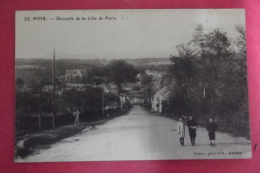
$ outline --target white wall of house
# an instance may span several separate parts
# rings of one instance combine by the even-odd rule
[[[75,71],[72,75],[70,72],[66,72],[65,79],[67,83],[81,83],[83,78],[83,75],[79,69],[77,69],[76,72]]]
[[[170,92],[169,92],[163,96],[162,97],[161,92],[164,88],[162,89],[157,91],[154,96],[152,102],[153,102],[152,104],[152,108],[153,110],[161,113],[163,108],[162,102],[169,96]],[[158,107],[156,106],[158,103]]]

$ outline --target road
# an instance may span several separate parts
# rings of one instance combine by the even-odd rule
[[[180,145],[176,129],[177,122],[171,119],[147,112],[145,109],[140,106],[134,106],[130,112],[126,115],[112,119],[106,123],[95,127],[88,127],[78,134],[69,138],[63,140],[53,145],[48,149],[39,150],[37,154],[32,155],[17,162],[41,162],[64,161],[89,161],[112,160],[156,160],[189,159],[208,159],[237,158],[251,158],[251,146],[250,142],[242,138],[234,138],[227,134],[223,133],[216,133],[216,143],[217,147],[210,147],[208,139],[206,128],[199,127],[197,131],[196,146],[191,146],[189,139],[188,131],[186,126],[185,146]]]

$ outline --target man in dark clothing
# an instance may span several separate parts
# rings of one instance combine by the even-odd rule
[[[198,124],[197,123],[193,118],[192,116],[188,117],[191,119],[187,122],[187,125],[189,129],[189,133],[192,146],[195,146],[196,130],[198,128]]]
[[[217,129],[217,125],[213,122],[213,118],[209,118],[209,124],[207,125],[207,129],[209,137],[210,143],[211,146],[215,146],[215,133]]]

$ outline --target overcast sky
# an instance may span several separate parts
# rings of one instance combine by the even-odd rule
[[[16,58],[52,58],[53,54],[53,50],[55,47],[56,57],[59,58],[82,59],[87,58],[91,59],[96,58],[116,59],[121,58],[131,58],[168,57],[177,53],[176,46],[182,43],[186,43],[192,38],[192,34],[198,24],[203,24],[206,33],[217,28],[227,32],[229,37],[235,38],[237,34],[235,29],[235,25],[240,24],[245,25],[245,18],[244,10],[240,9],[226,10],[221,10],[124,10],[68,11],[20,11],[16,13]],[[31,20],[37,16],[45,16],[47,20],[43,21]],[[73,21],[57,20],[57,17],[65,18],[74,17]],[[103,17],[103,20],[88,20],[88,17]],[[105,16],[117,18],[117,20],[105,20]],[[87,20],[75,20],[77,17],[85,17]],[[25,17],[30,17],[30,21],[25,21]]]

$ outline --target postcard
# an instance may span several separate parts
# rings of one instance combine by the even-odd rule
[[[64,10],[42,11],[16,11],[15,28],[15,96],[16,101],[15,116],[15,145],[14,162],[107,161],[136,160],[179,160],[202,159],[247,159],[252,157],[250,134],[249,113],[248,102],[245,9],[146,9],[144,10]]]

